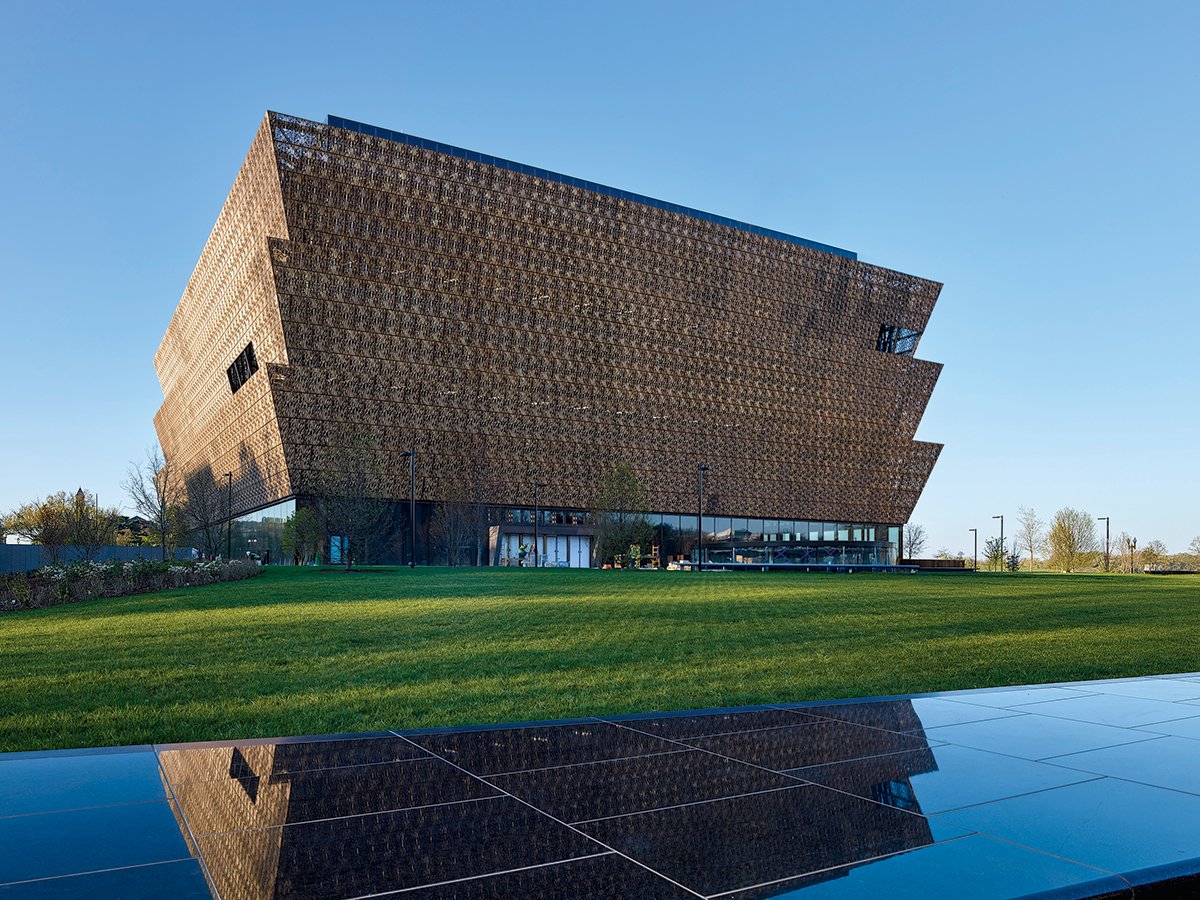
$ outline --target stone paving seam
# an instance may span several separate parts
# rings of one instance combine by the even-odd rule
[[[587,860],[619,855],[614,851],[605,851],[589,855],[512,868],[484,874],[430,883],[377,893],[355,895],[345,900],[369,900],[373,898],[394,896],[415,891],[461,883],[480,880],[527,871],[572,863]]]
[[[804,785],[808,785],[837,793],[878,806],[922,818],[929,819],[922,813],[917,813],[898,807],[890,806],[869,798],[864,798],[840,789],[805,780],[799,776],[792,774],[792,770],[773,769],[743,760],[738,759],[701,747],[691,747],[690,749],[698,750],[728,761],[748,766],[770,773],[793,779]],[[883,754],[871,754],[844,760],[837,760],[817,765],[829,765],[841,762],[853,762],[890,756],[896,753],[909,751],[891,751]],[[929,744],[930,748],[937,746],[945,746],[944,741],[936,744]],[[743,890],[748,888],[739,888]]]
[[[176,813],[186,829],[185,842],[195,855],[195,859],[199,862],[203,876],[215,900],[221,900],[220,894],[216,886],[216,882],[210,872],[205,858],[183,807],[179,802],[173,783],[163,764],[156,745],[152,745],[152,751],[159,769],[160,775],[170,794],[172,809]]]
[[[1088,863],[1048,850],[986,832],[978,831],[974,833],[996,841],[1029,850],[1086,868],[1116,878],[1125,883],[1132,898],[1136,893],[1135,885],[1122,873],[1113,871]]]
[[[182,862],[188,862],[197,861],[195,857],[188,856],[175,859],[163,860],[157,860],[152,862],[67,873],[14,881],[0,882],[0,887],[7,887],[45,882],[58,881],[70,878],[102,874],[139,869],[147,869],[155,866],[175,864]]]
[[[358,819],[367,819],[378,816],[481,802],[504,799],[500,794],[494,796],[471,798],[390,809],[376,810],[368,812],[302,820],[275,825],[231,829],[223,831],[202,833],[201,837],[209,838],[253,832],[292,828],[292,827]]]
[[[275,774],[291,776],[295,776],[337,771],[354,768],[362,768],[428,761],[432,756],[425,757],[415,757],[393,760],[385,760],[330,766],[292,770]],[[180,785],[198,785],[226,780],[226,776],[215,776],[211,778],[186,779],[179,782]],[[242,776],[235,780],[238,780],[263,776]],[[221,749],[219,748],[203,748],[207,749]],[[169,752],[179,752],[177,749]]]
[[[120,803],[93,804],[88,806],[59,808],[6,815],[0,815],[0,821],[6,821],[21,818],[61,813],[76,812],[98,809],[106,809],[130,806],[137,806],[156,803],[163,803],[165,798],[156,798],[144,800],[136,800]]]
[[[706,900],[710,900],[756,889],[784,883],[844,869],[851,869],[862,864],[874,862],[905,854],[919,848],[911,848],[879,855],[836,866],[831,866],[798,875],[794,875],[736,888],[708,895]],[[932,846],[942,844],[972,836],[978,832],[969,833],[934,842],[925,846]]]
[[[810,782],[805,782],[779,787],[715,797],[645,809],[575,821],[567,824],[574,825],[581,825],[623,818],[630,818],[650,813],[655,813],[690,807],[716,803],[753,796],[777,793],[783,791],[789,791],[811,786],[821,786]]]
[[[524,775],[535,772],[550,772],[554,769],[573,769],[579,766],[600,766],[607,762],[627,762],[631,760],[645,760],[651,756],[672,756],[678,754],[684,754],[691,749],[682,747],[677,750],[656,750],[647,754],[636,754],[632,756],[615,756],[608,760],[585,760],[581,762],[566,762],[560,763],[556,766],[541,766],[531,769],[515,769],[510,772],[491,772],[478,778],[506,778],[510,775]]]
[[[502,791],[505,795],[586,839],[624,858],[655,875],[696,896],[704,896],[696,891],[672,879],[635,858],[628,855],[561,820],[537,806],[512,794],[497,786],[491,784],[482,777],[451,761],[439,756],[443,761],[487,785]],[[408,740],[406,736],[398,734],[396,736]]]

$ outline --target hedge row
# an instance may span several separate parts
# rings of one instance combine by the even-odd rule
[[[257,575],[262,569],[255,561],[236,559],[231,561],[181,562],[164,562],[149,560],[98,562],[88,561],[47,565],[32,573],[20,573],[0,576],[0,611],[38,608],[65,603],[79,602],[105,597],[114,597],[239,580]]]

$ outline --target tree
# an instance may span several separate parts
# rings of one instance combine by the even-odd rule
[[[432,545],[438,557],[443,558],[449,566],[461,566],[468,558],[468,552],[477,533],[475,526],[474,505],[466,499],[453,499],[437,503],[430,524],[430,536]]]
[[[72,522],[71,501],[65,491],[23,505],[4,516],[4,531],[22,537],[32,543],[44,546],[51,562],[57,563],[60,559],[63,547],[70,542],[72,534]]]
[[[317,476],[314,491],[325,534],[341,539],[341,559],[346,571],[350,571],[354,560],[365,563],[370,557],[369,542],[378,530],[383,518],[384,506],[374,495],[381,482],[376,462],[375,447],[364,433],[352,432],[343,436],[341,445],[330,449],[329,462],[331,467]]]
[[[995,569],[1002,568],[1006,554],[1004,542],[997,536],[989,538],[985,541],[984,553],[984,557],[989,569]]]
[[[1200,555],[1200,536],[1195,536],[1188,545],[1188,552],[1195,555]]]
[[[1167,555],[1167,549],[1164,543],[1158,540],[1152,540],[1147,543],[1142,551],[1141,562],[1144,567],[1148,567],[1152,569],[1162,566]]]
[[[1011,549],[1005,558],[1006,569],[1010,572],[1019,572],[1021,564],[1021,546],[1015,538],[1012,544]]]
[[[305,507],[300,507],[283,522],[281,540],[283,551],[292,556],[301,564],[306,565],[313,559],[320,545],[322,534],[318,517],[312,509]]]
[[[621,461],[605,476],[595,498],[593,514],[595,533],[595,555],[601,563],[617,555],[627,554],[631,545],[648,545],[654,542],[654,530],[646,517],[644,492],[633,468],[628,462]]]
[[[225,531],[228,514],[226,488],[218,483],[211,469],[205,466],[185,479],[185,495],[180,512],[182,525],[195,543],[199,544],[207,557],[212,558],[222,551],[225,543]]]
[[[1034,570],[1035,563],[1035,553],[1043,548],[1045,541],[1045,523],[1038,517],[1033,509],[1022,506],[1018,508],[1018,529],[1015,539],[1014,550],[1017,543],[1024,549],[1028,551],[1030,572]]]
[[[70,499],[68,510],[70,527],[68,543],[80,548],[85,559],[90,560],[96,556],[100,549],[113,543],[117,527],[121,520],[120,510],[116,508],[100,508],[96,493],[85,491],[81,486]]]
[[[167,561],[169,548],[173,545],[177,533],[178,519],[177,511],[182,497],[182,481],[173,463],[166,459],[157,444],[147,448],[144,460],[131,462],[122,486],[129,497],[136,512],[151,523],[162,551],[162,560]]]
[[[1119,555],[1119,570],[1128,573],[1132,573],[1136,567],[1137,557],[1137,539],[1126,532],[1122,531],[1114,543]]]
[[[1086,512],[1065,506],[1056,513],[1051,523],[1048,538],[1048,544],[1051,555],[1051,564],[1062,571],[1071,572],[1089,563],[1097,550],[1098,544],[1096,536],[1094,519]]]
[[[909,523],[904,526],[903,539],[905,557],[911,559],[918,558],[920,553],[924,550],[927,542],[927,534],[923,525]]]

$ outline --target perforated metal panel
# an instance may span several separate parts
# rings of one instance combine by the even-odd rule
[[[923,332],[941,285],[820,249],[422,146],[271,113],[261,129],[155,360],[167,399],[156,420],[167,454],[237,474],[238,509],[271,502],[312,485],[350,436],[365,433],[379,454],[378,497],[407,497],[408,469],[399,452],[416,444],[418,500],[454,497],[482,459],[493,504],[525,503],[531,481],[543,482],[546,507],[588,508],[604,473],[622,459],[634,465],[655,511],[694,511],[696,463],[706,461],[706,513],[896,523],[907,521],[941,446],[912,440],[941,365],[877,349],[881,324]],[[253,340],[261,369],[233,396],[225,368]]]

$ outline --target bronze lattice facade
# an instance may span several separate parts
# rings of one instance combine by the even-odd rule
[[[530,484],[542,481],[541,503],[547,508],[587,510],[605,473],[621,460],[632,463],[654,511],[695,514],[697,463],[707,463],[705,515],[899,524],[907,521],[941,448],[913,438],[941,366],[912,356],[941,285],[859,261],[853,253],[343,119],[324,124],[272,113],[265,117],[154,359],[166,400],[154,420],[165,454],[187,471],[233,472],[235,514],[301,495],[329,469],[349,434],[373,449],[377,498],[407,498],[409,471],[401,451],[415,445],[417,500],[431,504],[460,492],[464,481],[483,471],[488,502],[502,508],[529,504]]]

